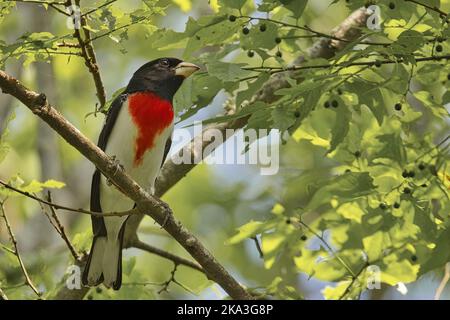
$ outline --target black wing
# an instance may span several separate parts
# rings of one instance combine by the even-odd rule
[[[121,94],[112,103],[107,115],[105,123],[99,137],[98,145],[104,152],[106,149],[107,143],[122,106],[127,98],[127,94]],[[92,180],[91,189],[90,206],[90,210],[94,212],[102,212],[100,201],[100,185],[101,175],[100,171],[96,169],[93,176]],[[91,216],[93,231],[94,236],[106,236],[106,230],[103,218],[98,216]]]
[[[164,153],[162,161],[161,166],[162,167],[167,157],[169,151],[171,147],[172,141],[171,137],[169,137],[166,142],[165,146]]]

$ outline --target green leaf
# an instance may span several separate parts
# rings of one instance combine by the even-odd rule
[[[442,104],[437,102],[431,92],[425,91],[417,91],[419,92],[414,92],[414,96],[420,101],[430,110],[433,115],[439,118],[446,118],[450,115]]]
[[[224,82],[231,82],[240,80],[242,78],[249,76],[250,72],[241,68],[245,65],[243,64],[230,63],[218,61],[213,61],[207,64],[208,73]]]
[[[292,12],[294,17],[298,19],[302,15],[304,10],[306,6],[308,1],[306,0],[279,0],[286,8]]]
[[[237,93],[236,100],[236,106],[240,106],[245,100],[249,101],[270,77],[270,73],[262,72],[254,82],[248,83],[248,88]]]
[[[380,258],[381,258],[386,241],[385,236],[389,237],[385,233],[381,231],[378,231],[373,234],[369,236],[364,237],[362,240],[364,248],[364,250],[368,257],[369,261],[369,262],[376,261]]]
[[[311,211],[316,209],[320,206],[329,202],[333,197],[337,197],[341,203],[353,200],[369,194],[374,190],[373,180],[367,172],[356,173],[351,172],[338,176],[334,177],[317,190],[308,204],[305,209],[305,211]]]
[[[359,103],[364,104],[369,108],[377,120],[378,124],[381,126],[383,122],[384,117],[388,115],[386,108],[383,102],[384,100],[379,87],[378,84],[368,83],[358,80],[351,83],[349,83],[345,86],[352,92],[358,94]]]
[[[374,158],[386,158],[391,159],[401,164],[404,163],[406,155],[402,143],[402,139],[398,133],[394,133],[392,134],[387,134],[376,136],[376,139],[383,143],[383,147],[379,151],[374,154]]]
[[[222,6],[235,9],[240,9],[244,6],[247,1],[248,0],[219,0],[219,2],[221,5]]]
[[[273,128],[278,129],[282,132],[286,131],[289,128],[294,124],[295,120],[294,115],[293,117],[293,113],[285,109],[287,108],[275,108],[271,113],[271,114],[273,121]]]
[[[341,106],[336,112],[336,119],[335,123],[331,132],[331,136],[332,136],[330,144],[330,148],[327,153],[330,153],[335,150],[338,145],[343,142],[344,138],[346,137],[349,130],[350,122],[352,115],[346,106]]]
[[[45,188],[50,188],[59,189],[65,186],[65,183],[51,179],[44,182],[39,182],[35,180],[33,180],[27,185],[20,188],[22,191],[30,193],[36,193],[41,191]]]
[[[275,226],[275,221],[270,221],[264,222],[252,220],[246,224],[245,224],[238,228],[238,233],[226,241],[225,244],[229,245],[233,245],[241,242],[245,240],[253,237],[261,233],[266,230],[271,228]]]
[[[277,44],[276,44],[275,40],[278,36],[279,31],[279,27],[274,23],[266,21],[260,21],[259,23],[253,26],[249,29],[250,33],[245,36],[241,31],[239,32],[240,38],[240,45],[243,50],[257,50],[258,54],[262,49],[267,49],[269,50],[275,48]],[[260,25],[265,25],[266,29],[263,33],[260,30]]]

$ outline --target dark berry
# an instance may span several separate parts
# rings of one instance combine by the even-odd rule
[[[280,39],[282,38],[279,37],[275,38],[275,42],[278,44],[280,44],[282,40]]]
[[[282,56],[282,52],[281,51],[277,51],[276,54],[276,56],[281,58]]]
[[[374,64],[376,67],[381,67],[382,63],[380,62],[382,61],[376,60]]]
[[[242,30],[242,33],[245,35],[249,34],[250,30],[246,27],[245,26]]]
[[[439,36],[435,39],[440,43],[441,43],[445,41],[445,38],[443,36]]]
[[[442,45],[437,45],[435,49],[436,49],[436,52],[442,52],[443,50],[443,49]]]
[[[361,152],[359,151],[355,151],[354,154],[355,157],[358,158],[361,156]]]
[[[306,241],[307,240],[307,236],[306,235],[302,235],[300,239],[303,241]]]
[[[413,255],[411,257],[411,261],[415,262],[416,260],[417,262],[417,256]]]
[[[419,170],[424,170],[425,169],[425,165],[423,162],[418,165]]]
[[[247,56],[251,58],[254,57],[254,52],[250,50],[250,51],[247,52]]]
[[[332,107],[337,108],[339,104],[337,100],[333,100],[331,103]]]
[[[425,183],[420,186],[423,188],[425,188],[429,186]]]
[[[394,208],[396,209],[400,208],[400,204],[397,202],[396,201],[393,205]]]
[[[236,21],[237,17],[234,15],[230,15],[229,17],[229,21],[233,22]]]
[[[392,10],[394,10],[396,6],[395,5],[392,1],[390,4],[389,2],[389,8]]]
[[[300,117],[300,112],[299,111],[295,111],[294,114],[295,117],[298,118]]]
[[[394,107],[396,109],[394,110],[400,111],[402,108],[402,104],[400,103],[396,103]]]
[[[380,203],[379,206],[380,209],[385,210],[387,208],[385,204],[384,203]]]
[[[342,93],[343,93],[341,89],[337,89],[337,91],[338,95],[342,95]]]
[[[265,24],[261,24],[259,28],[259,29],[261,32],[265,32],[267,28]]]
[[[291,219],[289,218],[287,218],[285,222],[287,223],[285,224],[291,224]]]
[[[405,178],[409,177],[408,176],[408,171],[404,170],[402,173],[402,177]]]
[[[352,171],[350,169],[346,169],[345,172],[346,173],[350,173]]]
[[[415,176],[415,172],[413,171],[409,171],[408,174],[409,179],[410,178],[414,178]]]
[[[411,189],[407,187],[406,186],[403,190],[403,193],[408,194],[412,193],[411,192]]]
[[[101,292],[102,294],[102,288],[98,287],[96,289],[96,293],[100,294]]]
[[[324,103],[324,107],[327,108],[331,107],[330,106],[330,102],[328,101],[327,101]]]
[[[447,77],[448,80],[450,80],[450,74],[448,74]]]

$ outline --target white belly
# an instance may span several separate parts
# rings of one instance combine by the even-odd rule
[[[114,156],[124,168],[125,172],[131,176],[138,184],[152,194],[155,181],[159,173],[164,154],[165,146],[167,140],[171,135],[173,131],[173,123],[154,138],[154,143],[153,147],[144,153],[142,162],[137,166],[134,165],[135,146],[135,141],[137,134],[137,130],[128,112],[128,107],[127,102],[124,102],[108,141],[105,152],[109,156]],[[102,175],[100,185],[100,201],[103,212],[117,212],[126,211],[132,209],[134,205],[134,201],[125,196],[112,185],[108,185],[106,179]],[[115,236],[116,238],[122,224],[125,220],[126,216],[122,217],[106,217],[104,218],[108,233],[108,237]]]

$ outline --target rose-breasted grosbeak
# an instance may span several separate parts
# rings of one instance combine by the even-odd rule
[[[200,68],[196,65],[173,58],[161,58],[145,64],[135,72],[124,92],[114,100],[108,113],[105,124],[99,136],[98,146],[107,154],[114,157],[128,174],[139,184],[152,193],[155,180],[170,148],[173,129],[174,113],[172,106],[172,98],[181,85],[184,79]],[[121,287],[122,245],[127,216],[119,217],[107,217],[91,216],[94,236],[90,253],[83,275],[83,284],[91,286],[102,283],[117,290]],[[109,185],[107,180],[97,168],[92,178],[90,208],[93,212],[118,212],[132,209],[134,205],[133,201],[125,196],[113,186]]]

